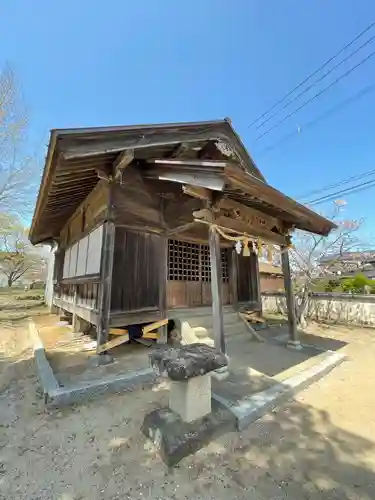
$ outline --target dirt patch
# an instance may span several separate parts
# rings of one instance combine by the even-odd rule
[[[293,500],[312,499],[369,500],[375,498],[375,397],[373,393],[375,374],[375,333],[367,329],[330,328],[314,329],[314,334],[346,342],[343,349],[349,360],[298,396],[296,400],[280,407],[274,412],[262,418],[241,434],[232,433],[216,441],[193,456],[187,458],[173,471],[168,471],[139,431],[144,414],[152,409],[166,404],[167,394],[163,385],[129,394],[116,394],[60,411],[46,411],[41,398],[27,334],[27,324],[18,324],[0,330],[0,499],[38,500],[117,499],[176,499],[195,498],[200,499]]]
[[[72,327],[52,313],[34,318],[40,337],[46,350],[47,357],[59,383],[66,386],[101,378],[111,375],[122,375],[149,367],[149,348],[139,344],[123,344],[111,350],[110,354],[114,356],[115,362],[108,365],[96,366],[91,362],[91,357],[96,354],[96,339],[90,335],[72,332]]]

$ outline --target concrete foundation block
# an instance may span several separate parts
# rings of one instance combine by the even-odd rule
[[[114,357],[108,354],[98,354],[90,357],[89,362],[94,366],[100,366],[109,364],[113,362],[114,362]]]
[[[81,318],[75,315],[73,315],[72,320],[72,331],[74,332],[78,332],[85,333],[88,329],[89,327],[89,323]]]
[[[167,344],[168,340],[168,327],[166,324],[158,329],[158,334],[157,343],[160,344]]]
[[[211,376],[217,380],[221,381],[227,379],[230,373],[230,372],[228,367],[227,366],[218,369],[212,372],[211,371]]]
[[[68,313],[67,312],[60,309],[59,317],[60,321],[65,321],[69,324],[71,324],[72,320],[72,315]]]
[[[300,342],[301,341],[297,341],[289,340],[287,343],[287,348],[295,350],[302,350],[303,348],[303,347]]]
[[[153,442],[157,451],[165,463],[170,467],[174,467],[185,457],[194,453],[211,442],[212,440],[225,434],[236,430],[236,419],[233,413],[213,399],[212,404],[212,411],[209,415],[190,423],[182,421],[179,415],[167,408],[158,409],[151,412],[146,415],[142,426],[142,430],[145,436]]]
[[[193,330],[187,321],[181,321],[180,325],[181,339],[181,343],[185,345],[193,344],[197,342],[198,342],[198,340]]]
[[[58,315],[60,311],[59,307],[53,304],[52,304],[50,308],[51,315],[52,314],[54,314]]]
[[[194,377],[184,381],[172,381],[170,395],[169,405],[170,409],[178,414],[184,422],[191,422],[203,417],[211,412],[211,376],[209,373],[202,376]]]

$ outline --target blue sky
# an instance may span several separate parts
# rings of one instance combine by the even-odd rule
[[[272,0],[191,0],[187,2],[172,0],[120,0],[92,1],[2,0],[0,8],[0,65],[8,60],[16,71],[29,112],[31,145],[43,154],[50,128],[202,120],[229,117],[269,182],[288,194],[297,197],[311,190],[375,167],[375,90],[309,128],[303,128],[305,124],[375,81],[375,57],[270,134],[256,141],[259,131],[247,127],[253,120],[355,36],[375,19],[375,2],[371,0]],[[371,201],[375,193],[375,189],[348,197],[347,213],[354,218],[367,217],[367,233],[375,224]],[[375,49],[375,41],[341,67],[341,74]],[[287,141],[284,137],[292,133],[293,137]]]

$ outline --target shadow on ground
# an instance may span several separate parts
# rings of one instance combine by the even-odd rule
[[[297,333],[300,341],[303,344],[312,345],[321,349],[336,351],[348,345],[344,341],[326,336],[323,337],[306,330],[298,329]],[[267,340],[271,340],[278,336],[284,336],[286,340],[288,336],[288,322],[285,318],[281,317],[275,317],[267,318],[267,327],[260,326],[257,329],[261,335],[263,337]],[[332,325],[319,324],[319,328],[326,328],[327,332]],[[308,325],[309,330],[314,328],[314,324],[312,323]]]
[[[276,337],[287,334],[288,331],[280,327],[265,330],[267,329],[262,330],[261,334],[267,341],[262,343],[241,337],[242,338],[231,337],[227,343],[227,352],[229,356],[231,369],[245,376],[251,368],[259,372],[267,377],[274,377],[285,371],[297,366],[302,363],[311,359],[316,358],[320,355],[322,351],[309,347],[304,347],[301,351],[285,348],[286,341],[276,341]],[[316,335],[302,333],[301,340],[305,344],[325,350],[338,350],[347,345],[346,342],[338,341],[334,339],[321,337]]]
[[[185,458],[174,471],[168,471],[141,433],[140,428],[145,414],[155,408],[166,405],[167,393],[161,386],[157,391],[149,389],[128,394],[109,395],[76,407],[46,412],[38,395],[38,383],[32,358],[22,359],[23,350],[16,357],[6,356],[0,350],[0,444],[2,448],[0,493],[6,498],[78,498],[105,499],[124,498],[216,498],[256,500],[322,500],[351,500],[355,499],[368,500],[375,498],[375,443],[334,425],[328,412],[300,402],[289,402],[268,415],[263,417],[241,434],[233,433],[223,436],[195,455]]]
[[[294,402],[281,407],[276,411],[258,421],[240,436],[222,439],[218,445],[210,445],[204,459],[200,463],[203,472],[207,463],[220,462],[227,476],[242,490],[255,488],[257,493],[267,498],[290,499],[296,500],[307,499],[313,500],[330,499],[375,499],[375,477],[374,468],[365,457],[375,453],[374,443],[337,427],[332,423],[328,413],[310,406]]]

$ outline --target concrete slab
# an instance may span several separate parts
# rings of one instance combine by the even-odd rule
[[[77,384],[73,386],[61,388],[48,392],[48,400],[47,402],[49,407],[59,407],[71,405],[106,393],[123,392],[129,392],[155,383],[156,377],[154,372],[151,368],[119,376],[110,376],[88,382]]]
[[[97,396],[108,392],[131,391],[146,385],[153,384],[156,378],[153,370],[149,368],[119,375],[111,375],[97,379],[70,385],[64,387],[59,384],[46,355],[43,343],[38,333],[36,326],[33,321],[29,321],[29,330],[34,350],[34,356],[40,381],[45,398],[45,402],[50,406],[55,407],[59,407],[81,402],[82,400]]]
[[[248,367],[238,367],[231,369],[230,367],[228,376],[223,380],[217,380],[212,377],[212,389],[215,394],[225,399],[235,406],[242,400],[252,396],[252,395],[263,391],[273,386],[277,383],[271,378]]]
[[[34,354],[34,358],[36,363],[39,379],[41,383],[45,399],[47,399],[49,393],[58,390],[60,386],[47,359],[45,351],[43,344],[40,339],[35,325],[32,321],[29,321],[29,332],[33,347]]]
[[[303,390],[324,376],[346,359],[345,355],[330,351],[324,359],[312,366],[286,379],[281,383],[277,383],[263,391],[252,396],[252,397],[239,400],[235,403],[231,400],[227,399],[219,394],[214,393],[213,398],[225,406],[235,415],[237,422],[237,429],[240,431],[246,428],[253,422],[272,409],[283,400],[294,395]]]
[[[193,422],[185,422],[174,412],[167,408],[159,409],[153,411],[146,415],[142,427],[142,431],[154,444],[163,461],[170,467],[176,466],[183,458],[196,452],[214,439],[226,433],[236,431],[236,420],[235,415],[217,401],[213,399],[212,404],[212,412],[206,416]]]
[[[310,358],[318,355],[321,352],[312,348],[308,348],[298,351],[286,348],[284,343],[277,341],[268,340],[262,343],[246,340],[239,338],[232,338],[227,344],[227,352],[230,359],[229,367],[231,371],[235,372],[249,368],[254,369],[264,375],[271,378],[284,371],[292,366],[296,366]]]

